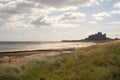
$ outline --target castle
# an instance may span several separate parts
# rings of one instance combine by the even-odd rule
[[[106,37],[106,34],[102,34],[102,32],[98,32],[98,33],[91,35],[90,34],[88,38],[85,38],[85,40],[105,40],[110,39]]]
[[[87,41],[95,41],[106,40],[110,40],[110,38],[106,37],[106,34],[101,33],[103,32],[98,32],[98,33],[91,35],[87,36],[89,37],[81,40],[62,40],[62,42],[74,42]]]

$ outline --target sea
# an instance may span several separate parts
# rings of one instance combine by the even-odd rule
[[[75,48],[85,47],[88,46],[93,45],[96,43],[86,42],[58,42],[54,41],[56,42],[52,42],[46,41],[48,42],[44,41],[40,42],[36,42],[22,41],[1,41],[0,44],[0,52],[4,52],[19,51],[24,51],[37,50],[41,50],[56,49],[60,49]]]

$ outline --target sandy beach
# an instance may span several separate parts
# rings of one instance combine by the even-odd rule
[[[20,51],[6,52],[0,52],[0,63],[8,63],[12,61],[16,60],[20,59],[19,60],[24,58],[25,59],[26,58],[27,59],[31,58],[29,59],[35,59],[36,57],[47,56],[52,56],[57,55],[61,53],[69,53],[75,49],[76,48],[72,48],[70,49],[55,49],[43,50],[39,50],[25,51]]]
[[[95,45],[95,43],[81,43],[77,42],[73,43],[51,43],[48,45],[49,44],[41,45],[38,47],[37,45],[38,49],[36,47],[35,49],[37,49],[38,50],[34,50],[34,49],[34,45],[33,48],[31,46],[32,49],[25,50],[21,51],[12,51],[4,52],[0,52],[0,63],[8,63],[16,60],[27,59],[31,59],[40,58],[42,56],[52,56],[57,55],[63,53],[69,53],[74,50],[81,47],[85,47],[93,45]]]

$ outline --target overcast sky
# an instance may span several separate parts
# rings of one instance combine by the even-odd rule
[[[91,34],[98,32],[102,32],[107,34],[107,36],[112,38],[119,37],[120,39],[120,0],[0,0],[0,41],[49,41],[54,40],[54,41],[58,40],[71,39],[81,39],[86,37]]]

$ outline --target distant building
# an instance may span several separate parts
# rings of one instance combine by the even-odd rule
[[[102,32],[98,32],[98,33],[91,35],[90,34],[88,38],[85,38],[85,40],[106,40],[111,38],[107,38],[106,35],[107,34],[102,34]]]
[[[89,37],[84,39],[78,40],[62,40],[62,42],[74,42],[87,41],[95,41],[106,40],[110,40],[110,38],[106,37],[106,34],[101,33],[103,32],[98,32],[98,33],[91,35],[87,36]],[[118,40],[118,38],[115,39]]]

